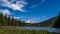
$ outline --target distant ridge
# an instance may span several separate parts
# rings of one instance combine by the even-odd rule
[[[49,19],[45,21],[38,23],[41,25],[39,26],[46,27],[52,27],[54,25],[55,21],[57,18],[57,16],[54,17]]]
[[[51,27],[56,28],[60,28],[60,14],[59,12],[58,16],[56,16],[52,18],[42,22],[40,22],[40,26],[45,27]]]

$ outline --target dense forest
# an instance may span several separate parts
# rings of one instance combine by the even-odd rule
[[[1,12],[0,14],[0,26],[33,26],[33,24],[29,23],[25,23],[25,21],[21,21],[21,20],[14,19],[14,18],[13,15],[11,19],[9,15],[7,18],[7,14],[5,15],[4,16]]]
[[[1,12],[0,14],[0,26],[21,26],[22,24],[22,27],[25,22],[23,21],[14,19],[13,15],[11,19],[10,16],[8,18],[6,13],[6,15],[3,15]]]

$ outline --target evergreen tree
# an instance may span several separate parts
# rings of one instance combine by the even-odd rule
[[[1,12],[0,14],[0,26],[25,26],[26,25],[24,20],[23,22],[20,20],[14,19],[14,17],[10,18],[10,15],[8,18],[6,13],[6,15],[3,15]]]

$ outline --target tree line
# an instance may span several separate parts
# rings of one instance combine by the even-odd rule
[[[0,15],[0,26],[24,26],[25,21],[21,21],[21,20],[14,19],[14,17],[10,18],[10,16],[7,17],[7,13],[6,15],[3,15],[1,12]]]
[[[7,14],[5,15],[4,16],[1,12],[0,14],[0,26],[40,26],[45,24],[37,23],[26,23],[25,21],[21,21],[21,20],[14,19],[13,15],[12,18],[9,16],[7,18]],[[46,20],[46,22],[47,22],[47,21]]]

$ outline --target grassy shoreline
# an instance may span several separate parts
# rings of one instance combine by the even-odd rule
[[[49,32],[46,30],[27,30],[19,29],[15,29],[17,28],[13,26],[13,27],[6,26],[2,26],[1,28],[0,26],[0,34],[60,34],[60,33],[53,33]]]
[[[5,26],[6,27],[2,26],[4,27],[0,27],[0,34],[47,34],[48,32],[49,31],[41,30],[27,30],[15,29],[15,27],[11,27],[13,28],[9,27]]]

